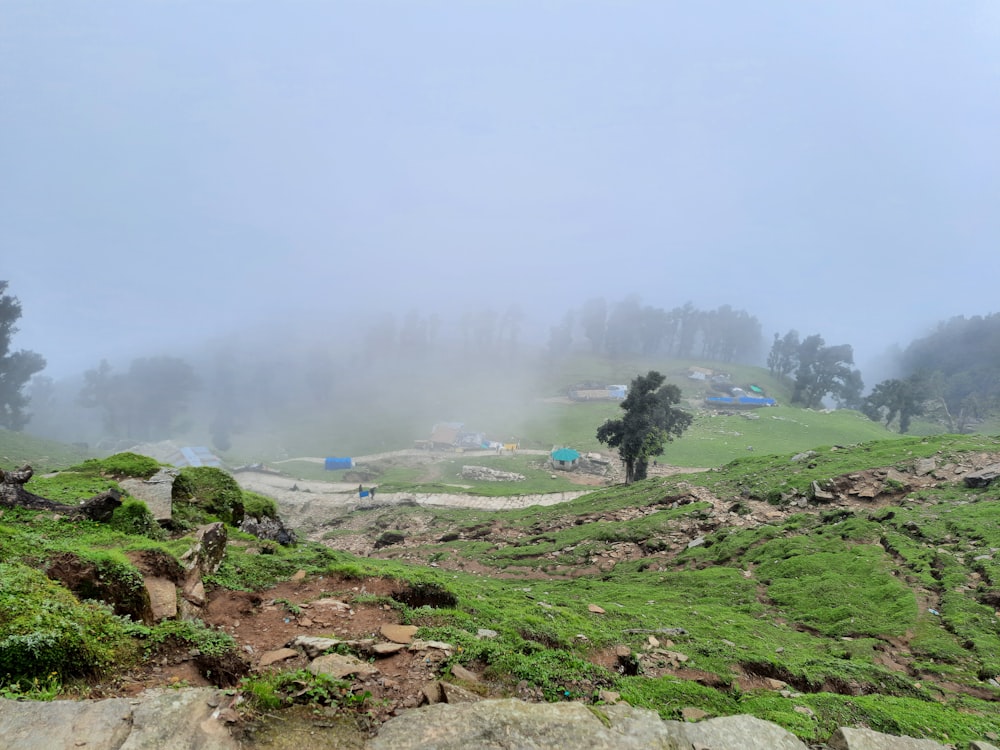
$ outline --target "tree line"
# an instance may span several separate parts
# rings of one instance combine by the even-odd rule
[[[727,305],[711,310],[700,310],[691,303],[669,309],[643,304],[638,296],[632,295],[610,306],[603,297],[588,299],[580,309],[567,312],[559,323],[551,327],[548,345],[549,354],[558,357],[570,354],[577,339],[594,354],[618,358],[637,355],[647,357],[658,356],[670,358],[752,363],[758,361],[762,346],[761,324],[755,316]]]

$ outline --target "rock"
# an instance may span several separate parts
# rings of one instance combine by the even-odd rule
[[[302,649],[306,655],[311,659],[318,657],[327,651],[343,642],[337,639],[309,636],[298,636],[286,645],[290,647]]]
[[[190,572],[196,571],[202,575],[213,574],[217,571],[225,555],[228,538],[224,523],[217,522],[200,527],[197,531],[194,543],[180,558],[185,562],[186,569]]]
[[[370,652],[377,657],[383,657],[395,654],[407,648],[406,644],[398,643],[376,643],[371,647]]]
[[[595,604],[588,604],[588,611],[592,613],[601,614],[605,614],[605,610],[601,607]]]
[[[620,700],[621,697],[619,692],[603,689],[597,694],[600,701],[607,704],[617,704]]]
[[[828,742],[828,750],[947,750],[946,746],[931,740],[900,737],[880,733],[869,729],[853,728],[838,728]]]
[[[264,667],[299,656],[299,652],[294,649],[288,648],[282,648],[273,651],[269,651],[261,655],[258,666]]]
[[[121,488],[131,496],[144,502],[156,521],[169,521],[172,517],[172,490],[174,479],[179,475],[179,470],[172,468],[163,468],[148,479],[125,478],[118,481]]]
[[[151,613],[154,622],[160,622],[164,620],[176,618],[178,609],[177,600],[177,587],[173,582],[165,578],[151,576],[144,579],[144,585],[149,597]]]
[[[200,576],[194,576],[184,582],[182,593],[183,598],[190,603],[198,607],[202,607],[207,602],[205,588]]]
[[[969,750],[1000,750],[1000,748],[998,748],[994,745],[984,741],[974,741],[969,743]]]
[[[683,721],[690,722],[698,721],[706,718],[709,716],[708,712],[696,707],[685,707],[681,709],[681,716]]]
[[[525,475],[514,472],[509,472],[481,466],[462,466],[461,477],[464,479],[493,482],[516,481],[525,481]]]
[[[808,750],[807,746],[791,733],[777,725],[749,715],[732,716],[716,718],[692,724],[685,725],[685,735],[695,747],[710,750]]]
[[[430,705],[436,704],[442,702],[444,698],[440,681],[435,681],[423,686],[421,690],[425,704]]]
[[[389,623],[381,624],[380,630],[380,634],[387,639],[396,643],[405,644],[411,643],[418,629],[416,626],[401,625]]]
[[[795,455],[790,459],[793,462],[800,462],[808,460],[817,456],[819,454],[814,451],[810,450],[808,451],[802,452]]]
[[[815,479],[811,485],[811,499],[819,501],[831,501],[836,499],[836,495],[823,489]]]
[[[692,745],[685,738],[679,722],[662,722],[654,711],[638,709],[622,704],[589,708],[580,703],[538,704],[509,699],[455,705],[437,704],[407,712],[383,725],[377,736],[369,742],[368,750],[469,750],[473,748],[489,748],[493,750],[539,750],[543,748],[602,750],[633,750],[655,748],[659,750],[692,750]]]
[[[932,458],[923,458],[915,460],[914,469],[914,473],[919,476],[923,476],[931,473],[937,469],[936,458],[930,457]]]
[[[477,638],[482,639],[490,639],[497,638],[499,634],[495,630],[483,628],[479,628],[477,631]]]
[[[369,676],[378,673],[378,669],[354,656],[337,654],[325,654],[314,659],[308,666],[309,671],[314,674],[325,674],[338,679],[353,675],[361,677]]]
[[[480,680],[479,676],[466,668],[459,664],[454,664],[451,668],[451,674],[453,678],[469,682],[479,682]]]
[[[297,583],[303,581],[307,575],[305,570],[299,569],[296,573],[291,576],[290,582]]]
[[[700,546],[704,545],[706,541],[704,537],[698,537],[687,543],[687,549],[691,549]]]
[[[478,702],[482,700],[482,697],[466,689],[452,683],[441,681],[440,685],[442,692],[444,702],[450,704],[460,704]]]
[[[217,709],[223,703],[219,691],[209,688],[188,688],[184,689],[150,690],[130,699],[37,702],[0,699],[0,745],[6,750],[48,750],[52,748],[79,748],[86,750],[186,750],[193,747],[202,750],[238,750],[239,744],[229,733],[223,722],[216,718],[229,708]]]
[[[989,465],[978,471],[968,473],[963,477],[963,481],[966,486],[970,488],[984,488],[989,486],[1000,474],[1000,463],[995,463]]]

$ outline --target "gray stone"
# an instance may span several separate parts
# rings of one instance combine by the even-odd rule
[[[663,722],[655,712],[623,705],[589,707],[579,703],[535,704],[510,699],[452,705],[441,703],[405,712],[382,726],[377,737],[368,742],[368,750],[547,750],[551,748],[601,750],[694,750],[685,738],[680,722]]]
[[[947,750],[946,746],[931,740],[901,737],[879,733],[869,729],[855,728],[838,728],[828,742],[828,749],[833,750]]]
[[[936,470],[937,466],[936,459],[932,457],[928,458],[921,458],[916,460],[914,466],[914,473],[920,476],[926,475]]]
[[[451,675],[456,679],[471,682],[479,682],[480,680],[478,675],[459,664],[453,664],[451,667]]]
[[[378,673],[378,669],[373,666],[350,655],[332,654],[327,654],[315,658],[308,666],[309,671],[314,674],[326,674],[337,679],[341,679],[350,675],[355,675],[362,677]]]
[[[341,643],[342,641],[338,639],[310,636],[298,636],[285,645],[295,648],[301,648],[310,659],[315,658]]]
[[[170,520],[172,516],[172,490],[174,480],[179,473],[179,469],[161,469],[147,480],[132,478],[123,479],[118,482],[124,491],[133,497],[144,502],[156,521]]]
[[[220,566],[225,555],[228,538],[224,523],[216,522],[201,527],[197,530],[194,543],[181,557],[189,574],[196,572],[201,575],[215,574]]]
[[[969,750],[1000,750],[999,748],[992,744],[984,741],[974,741],[969,743]]]
[[[749,715],[739,715],[711,719],[697,723],[684,725],[686,736],[697,750],[808,750],[807,746],[791,733],[777,725]]]
[[[83,748],[90,750],[235,750],[240,746],[217,716],[217,708],[223,701],[219,691],[209,688],[190,688],[177,690],[150,690],[130,699],[118,698],[99,701],[63,701],[41,702],[0,700],[0,745],[6,750],[57,750]]]

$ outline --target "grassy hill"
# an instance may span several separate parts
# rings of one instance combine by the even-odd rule
[[[508,695],[519,685],[548,700],[593,700],[602,688],[674,719],[688,706],[716,715],[750,713],[786,726],[807,741],[824,741],[836,726],[864,724],[880,731],[959,743],[1000,733],[1000,618],[1000,489],[969,489],[959,478],[963,470],[1000,456],[1000,438],[941,436],[864,442],[837,449],[814,442],[809,460],[739,450],[740,457],[716,470],[603,489],[567,504],[506,512],[403,506],[328,516],[317,541],[265,549],[238,532],[209,588],[259,592],[261,600],[301,569],[313,576],[349,576],[363,593],[376,580],[403,582],[421,598],[357,595],[356,607],[373,603],[419,629],[419,637],[457,645],[442,670],[459,663],[489,676],[489,690]],[[219,633],[190,623],[137,627],[110,618],[40,574],[69,555],[89,561],[101,571],[105,595],[135,588],[135,555],[177,558],[191,542],[183,527],[166,536],[133,533],[128,526],[76,522],[48,513],[7,508],[0,519],[0,675],[0,693],[34,695],[87,694],[86,659],[105,671],[156,651],[168,637],[181,638],[186,647],[215,652],[227,646]],[[29,489],[70,503],[114,480],[87,466],[29,483]],[[45,670],[32,690],[12,672],[28,644]],[[15,630],[41,617],[51,635],[65,616],[76,643],[58,642]],[[248,696],[264,692],[261,676],[241,683]],[[811,497],[816,486],[842,493],[834,500]],[[309,603],[285,600],[290,613]],[[341,551],[349,546],[365,552],[358,557]],[[497,635],[487,639],[476,634],[486,627]]]
[[[761,368],[691,361],[638,360],[618,361],[582,356],[513,373],[484,369],[434,374],[408,373],[405,381],[360,386],[329,406],[280,413],[276,419],[254,422],[232,436],[232,448],[224,455],[233,465],[303,456],[364,455],[412,447],[414,440],[427,438],[434,423],[455,420],[498,441],[519,440],[524,447],[547,449],[560,444],[586,451],[602,449],[594,434],[602,421],[621,415],[617,402],[571,402],[565,396],[573,385],[584,382],[629,383],[635,376],[656,368],[682,389],[685,407],[697,416],[693,425],[684,436],[668,446],[663,462],[685,467],[715,467],[752,450],[759,453],[797,452],[819,445],[847,445],[896,435],[855,412],[820,413],[788,406],[789,388]],[[727,372],[733,385],[758,385],[781,406],[728,415],[706,410],[703,405],[709,384],[688,377],[693,365]],[[208,442],[208,436],[200,434],[189,439]]]

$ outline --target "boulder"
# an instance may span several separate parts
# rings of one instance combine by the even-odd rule
[[[580,703],[537,704],[511,699],[452,704],[439,703],[405,712],[382,726],[377,736],[368,743],[367,750],[468,750],[472,748],[495,750],[541,750],[549,748],[600,750],[692,750],[692,744],[685,739],[679,722],[663,722],[654,711],[633,708],[623,704],[590,708]]]
[[[186,689],[150,690],[129,699],[37,702],[0,699],[0,745],[6,750],[39,750],[53,748],[85,748],[89,750],[223,750],[238,750],[239,746],[219,717],[219,707],[230,699],[211,687]]]
[[[685,725],[685,735],[695,747],[707,750],[808,750],[807,746],[791,733],[775,724],[749,715],[738,715],[717,718]]]
[[[118,481],[122,489],[133,497],[144,502],[156,521],[169,521],[172,517],[172,489],[175,478],[179,475],[179,470],[174,468],[163,468],[148,479],[126,478]]]
[[[857,728],[838,728],[828,742],[828,750],[947,750],[946,746],[931,740],[896,736],[883,734],[869,729]]]

